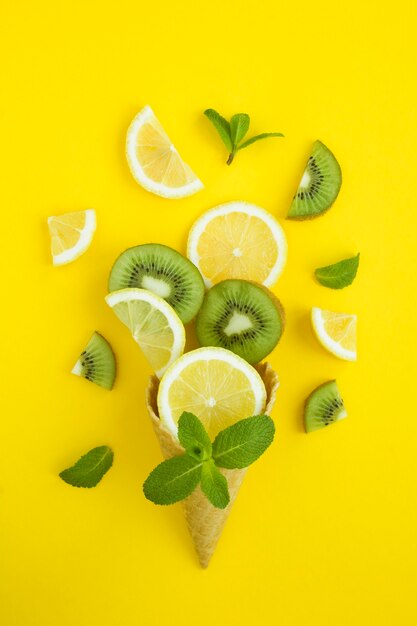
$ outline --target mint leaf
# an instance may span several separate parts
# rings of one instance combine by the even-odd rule
[[[187,412],[183,412],[178,422],[178,438],[186,453],[198,460],[205,460],[211,458],[212,450],[212,445],[209,437],[205,430],[203,425],[199,419],[194,414]]]
[[[217,466],[230,469],[245,468],[257,460],[273,441],[275,430],[274,424],[271,418],[265,415],[261,415],[244,419],[220,432],[217,436],[213,444],[213,457]]]
[[[156,504],[166,505],[175,503],[189,496],[194,490],[200,481],[202,468],[202,462],[186,454],[185,455],[174,457],[159,464],[151,473],[143,484],[143,490],[145,497]]]
[[[112,465],[113,461],[113,452],[109,446],[101,446],[92,449],[84,455],[71,467],[62,471],[59,475],[62,480],[75,487],[91,488],[96,486]]]
[[[281,133],[263,133],[252,137],[248,140],[239,146],[238,146],[237,150],[241,150],[258,141],[266,138],[273,137],[283,137],[285,136]]]
[[[342,260],[334,264],[319,268],[315,270],[315,277],[321,285],[334,289],[341,289],[351,284],[355,278],[358,270],[360,254],[358,253],[356,256]]]
[[[201,489],[213,506],[217,508],[224,509],[228,504],[230,500],[227,481],[226,479],[216,467],[213,460],[211,459],[203,463],[201,478]]]
[[[244,113],[240,113],[232,116],[230,122],[230,126],[231,136],[233,144],[233,151],[235,151],[238,145],[247,133],[249,129],[250,121],[249,115]]]
[[[232,152],[233,148],[233,144],[229,122],[216,111],[213,109],[208,109],[204,111],[204,115],[210,120],[216,129],[226,147],[229,152]]]

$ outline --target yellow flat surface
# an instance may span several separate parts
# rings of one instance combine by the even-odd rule
[[[416,571],[416,525],[417,421],[415,413],[417,216],[415,199],[416,149],[416,2],[409,0],[390,2],[213,2],[204,5],[193,2],[28,2],[3,2],[0,23],[1,80],[0,121],[1,157],[2,373],[0,448],[0,623],[6,626],[125,626],[278,624],[284,626],[414,625],[417,620]],[[103,301],[110,266],[124,247],[156,240],[184,251],[188,229],[203,210],[235,198],[257,203],[282,220],[289,242],[288,266],[274,290],[286,306],[288,322],[283,340],[270,359],[283,381],[275,411],[277,438],[273,448],[251,468],[209,569],[202,572],[197,564],[179,505],[160,509],[144,499],[140,485],[161,457],[144,405],[144,390],[150,371],[137,346]],[[203,192],[182,201],[169,201],[146,194],[131,178],[124,154],[125,131],[136,112],[149,102],[179,150],[205,184]],[[340,161],[344,178],[341,195],[328,215],[307,223],[283,222],[312,142],[318,138],[330,146]],[[98,228],[91,249],[71,266],[51,267],[46,216],[91,207],[97,210]],[[321,348],[310,329],[309,312],[312,306],[358,313],[358,363],[339,362]],[[228,116],[239,111],[251,113],[253,132],[282,131],[287,137],[253,145],[227,168],[225,151],[201,111],[212,106]],[[118,356],[119,372],[114,392],[107,392],[68,373],[94,329],[106,335]],[[350,416],[340,424],[308,436],[303,434],[301,414],[304,397],[320,383],[336,376]],[[57,475],[90,447],[111,444],[115,454],[114,467],[95,490],[79,490],[65,485]],[[334,293],[313,282],[313,269],[361,251],[361,265],[354,285]]]

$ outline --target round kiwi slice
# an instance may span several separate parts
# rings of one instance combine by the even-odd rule
[[[230,350],[251,363],[258,363],[271,352],[278,342],[284,329],[284,310],[278,299],[265,287],[249,281],[234,279],[229,279],[218,283],[209,290],[206,295],[196,321],[196,328],[198,340],[202,346],[213,346],[222,347]]]
[[[309,396],[306,401],[304,414],[305,422],[305,428],[307,433],[320,429],[333,423],[347,416],[343,401],[335,380],[330,380],[316,388]]]
[[[312,152],[308,160],[307,165],[296,193],[294,197],[287,218],[297,220],[310,219],[320,215],[329,209],[334,202],[339,192],[342,181],[342,176],[340,167],[333,153],[321,142],[317,140],[314,144]]]
[[[116,363],[113,351],[107,340],[98,332],[94,332],[90,340],[80,356],[72,370],[72,373],[93,382],[106,389],[111,390],[113,386],[116,374]]]
[[[204,295],[204,284],[201,274],[194,264],[172,248],[161,244],[143,244],[128,249],[122,253],[116,261],[111,271],[109,279],[109,292],[127,288],[139,288],[146,289],[163,298],[173,307],[184,324],[195,317],[201,305]]]

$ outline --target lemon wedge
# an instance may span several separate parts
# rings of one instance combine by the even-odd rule
[[[188,165],[184,162],[150,107],[146,105],[136,116],[128,129],[126,145],[126,153],[129,166],[133,176],[138,183],[147,190],[153,193],[166,198],[182,198],[193,194],[202,189],[203,185]]]
[[[84,253],[90,245],[96,229],[96,215],[93,209],[68,213],[57,216],[52,216],[48,218],[48,224],[51,240],[51,252],[54,265],[58,266],[72,262]]]
[[[321,344],[330,352],[334,355],[342,359],[350,361],[356,361],[357,357],[356,342],[356,331],[357,315],[351,314],[339,313],[313,307],[311,315],[312,325],[316,335]]]

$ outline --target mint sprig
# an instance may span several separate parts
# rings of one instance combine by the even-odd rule
[[[113,464],[113,452],[109,446],[100,446],[90,450],[85,454],[71,467],[62,471],[59,475],[61,479],[72,486],[76,487],[91,488],[96,486]]]
[[[268,133],[262,133],[251,138],[244,142],[243,140],[249,130],[250,122],[250,118],[248,114],[240,113],[233,115],[229,122],[214,109],[207,109],[203,113],[213,124],[227,149],[229,153],[227,161],[228,166],[232,163],[237,152],[260,140],[271,137],[282,137],[285,135],[276,132]]]
[[[213,506],[224,509],[230,501],[227,480],[218,468],[242,469],[250,465],[261,456],[274,440],[275,428],[272,419],[265,415],[254,416],[242,420],[220,432],[212,443],[200,420],[193,413],[183,412],[178,423],[178,438],[185,450],[184,454],[164,461],[155,468],[144,482],[143,489],[145,497],[156,504],[164,505],[173,504],[189,496],[200,483],[201,489]]]
[[[356,276],[359,264],[360,255],[359,252],[356,256],[342,260],[334,264],[319,268],[315,270],[315,277],[321,285],[334,289],[340,289],[344,288],[352,283]]]

